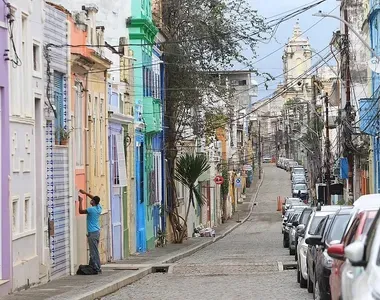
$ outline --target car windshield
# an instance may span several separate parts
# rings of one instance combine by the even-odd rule
[[[294,213],[290,219],[290,222],[293,222],[297,220],[299,215],[300,214],[296,213],[295,214]]]
[[[295,168],[293,172],[295,174],[304,174],[304,169],[299,168]]]
[[[314,234],[314,233],[320,222],[325,216],[314,216],[314,218],[312,219],[308,233],[310,234]]]
[[[312,212],[313,211],[309,209],[307,210],[306,210],[302,213],[301,218],[299,223],[302,224],[306,224],[307,221]]]
[[[298,198],[289,198],[286,200],[286,204],[290,204],[288,205],[300,202],[300,199]]]
[[[346,227],[350,219],[351,215],[337,215],[335,218],[334,223],[333,223],[329,233],[329,235],[327,239],[327,243],[337,240],[337,241],[341,241],[342,238]]]
[[[306,190],[306,185],[304,184],[295,184],[294,187],[294,189],[298,191],[299,190]]]

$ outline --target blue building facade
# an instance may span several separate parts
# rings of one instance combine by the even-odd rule
[[[371,136],[373,147],[373,155],[374,185],[373,183],[375,193],[380,193],[380,142],[378,133],[380,131],[378,111],[379,112],[380,82],[380,74],[372,72],[372,97],[366,100],[362,99],[360,104],[361,112],[360,118],[365,121],[360,124],[361,130]],[[370,11],[368,19],[369,20],[370,36],[371,46],[375,51],[377,55],[380,55],[380,2],[375,0],[370,0]],[[366,105],[366,110],[362,109]]]

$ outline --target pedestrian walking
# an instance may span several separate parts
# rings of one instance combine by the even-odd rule
[[[90,254],[89,267],[90,265],[97,274],[101,273],[101,268],[99,251],[98,247],[99,245],[100,231],[100,227],[99,220],[102,210],[100,203],[100,196],[94,196],[90,194],[83,190],[78,191],[91,199],[91,207],[87,208],[88,209],[83,209],[83,200],[79,195],[79,214],[87,214],[87,235]]]

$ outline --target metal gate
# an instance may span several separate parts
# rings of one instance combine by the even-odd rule
[[[52,279],[67,275],[69,274],[70,266],[70,251],[69,236],[70,232],[69,211],[69,185],[68,162],[68,152],[66,148],[54,148],[53,153],[53,190],[52,188],[53,196],[53,200],[50,204],[51,213],[50,216],[51,226],[55,226],[53,232],[51,230],[50,244],[52,268]]]

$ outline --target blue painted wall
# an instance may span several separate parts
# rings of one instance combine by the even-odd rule
[[[380,53],[380,2],[372,0],[370,2],[370,13],[369,15],[370,31],[371,46],[375,51],[378,56]],[[380,144],[379,139],[375,136],[372,137],[373,146],[373,150],[374,176],[374,182],[375,192],[378,193],[380,192],[380,175],[379,171],[380,155]],[[368,126],[373,126],[378,123],[379,116],[378,118],[379,103],[378,99],[380,95],[379,91],[380,81],[380,74],[372,72],[372,95],[373,100],[377,102],[373,107],[374,117],[368,122],[372,122]],[[376,134],[378,131],[377,129],[374,133]]]

